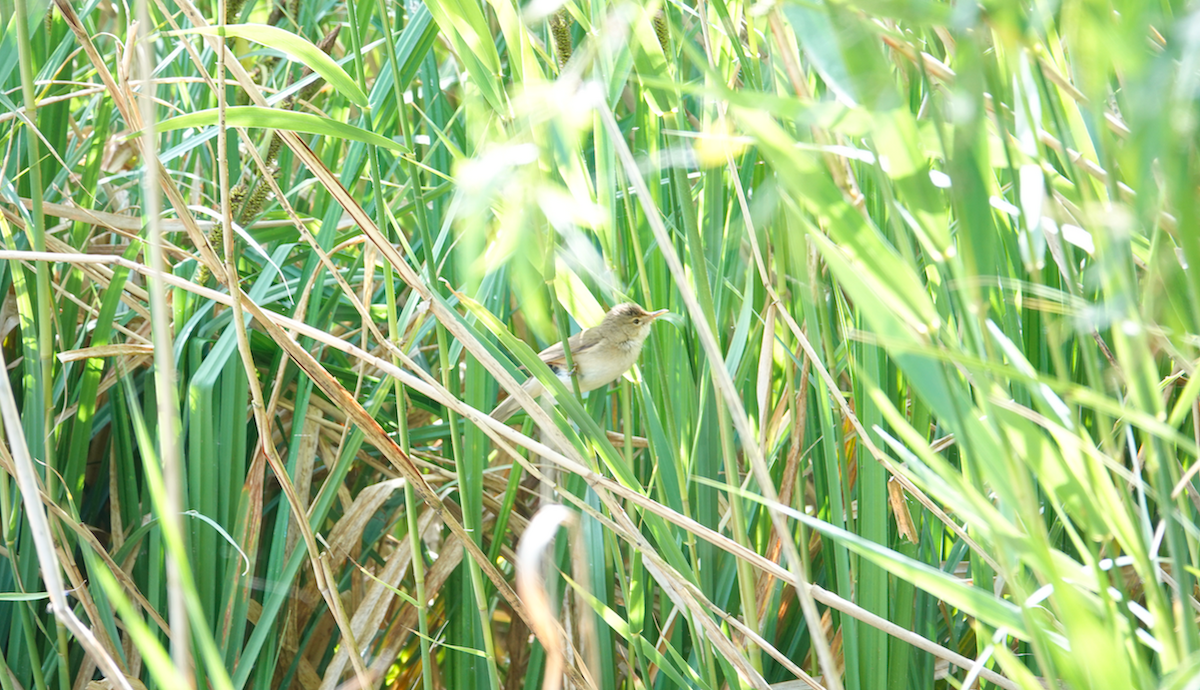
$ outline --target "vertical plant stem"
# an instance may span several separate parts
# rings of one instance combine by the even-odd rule
[[[422,686],[424,690],[434,690],[432,670],[433,659],[430,643],[428,616],[428,603],[425,580],[425,567],[417,507],[419,500],[410,483],[405,482],[405,500],[406,516],[409,527],[409,534],[411,557],[417,606],[418,627],[420,634],[419,644],[422,662]],[[407,453],[407,438],[402,448]],[[397,380],[396,387],[401,390],[402,386]]]
[[[50,268],[45,262],[37,262],[35,269],[35,300],[36,337],[24,337],[30,354],[34,355],[30,390],[31,400],[26,400],[26,408],[34,412],[28,422],[31,432],[36,434],[32,451],[45,464],[44,482],[48,496],[54,497],[60,494],[52,440],[53,422],[52,371],[53,338],[50,299]],[[15,22],[17,33],[22,92],[27,122],[25,133],[32,212],[32,224],[26,228],[28,240],[34,251],[44,251],[46,246],[37,104],[34,89],[33,54],[29,32],[29,20],[25,3],[19,1],[16,5]],[[57,648],[59,686],[70,682],[65,645],[59,644]],[[31,653],[36,647],[30,629],[26,607],[21,608]],[[64,637],[61,621],[56,621],[57,635],[60,640]],[[43,686],[40,667],[35,670],[35,676]]]
[[[430,643],[428,607],[425,578],[424,550],[420,531],[417,496],[410,482],[406,481],[404,491],[405,507],[414,583],[421,661],[422,686],[424,690],[434,690],[433,669],[434,661]],[[397,105],[397,119],[403,121],[405,140],[411,144],[413,139],[408,131],[406,115],[403,110],[404,100],[400,80],[400,66],[396,56],[393,38],[394,32],[389,30],[384,41],[385,53],[392,70],[394,95]],[[387,305],[388,338],[399,347],[403,346],[398,322],[394,275],[390,263],[384,262],[384,289]],[[406,455],[410,452],[409,432],[407,420],[409,406],[403,383],[393,378],[397,407],[397,443]],[[381,195],[377,200],[377,216],[380,220],[379,227],[385,232],[391,227],[402,233],[398,223],[394,226],[387,222],[386,206]],[[415,165],[408,160],[409,185],[413,190],[415,200],[421,198],[420,184]],[[390,27],[385,0],[376,0],[381,26]],[[372,146],[372,173],[378,194],[382,194],[382,186],[374,179],[378,172],[378,156]],[[362,67],[359,63],[360,86],[365,84]],[[362,41],[355,30],[356,45]],[[399,366],[398,358],[393,354],[392,361]],[[398,26],[400,13],[397,9],[396,14]],[[422,214],[425,207],[420,203]]]
[[[164,527],[182,539],[182,463],[180,441],[179,403],[176,386],[176,371],[173,353],[173,325],[166,303],[167,286],[155,276],[150,281],[150,304],[154,350],[155,391],[157,402],[159,450],[166,492],[165,513],[160,516]],[[150,39],[150,18],[147,0],[137,0],[136,7],[139,28],[137,62],[142,83],[138,96],[142,127],[143,170],[142,175],[143,217],[149,236],[150,267],[157,275],[165,272],[162,231],[159,219],[161,203],[158,181],[156,119],[154,96],[153,49],[155,42]],[[175,559],[180,555],[167,550],[166,561],[169,618],[172,630],[171,653],[177,672],[194,684],[189,638],[190,627],[179,565]]]
[[[45,485],[48,496],[57,496],[59,491],[52,444],[53,402],[51,389],[53,344],[50,268],[44,261],[36,264],[36,364],[33,368],[33,391],[39,404],[37,416],[31,422],[39,426],[32,450],[46,464]],[[15,5],[15,22],[17,33],[22,92],[28,129],[25,134],[29,167],[32,226],[26,229],[32,251],[45,251],[46,247],[39,134],[37,130],[37,104],[34,89],[33,55],[28,27],[29,21],[26,3],[20,2]]]

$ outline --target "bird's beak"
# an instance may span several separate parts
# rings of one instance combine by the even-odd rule
[[[669,310],[665,309],[661,309],[656,311],[650,312],[647,315],[653,320],[658,318],[669,313]]]

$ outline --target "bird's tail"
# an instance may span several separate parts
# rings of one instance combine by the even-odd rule
[[[490,416],[502,422],[506,421],[521,408],[517,399],[515,396],[510,396],[498,405],[490,414]],[[531,378],[522,386],[532,397],[536,398],[544,392],[544,388],[541,383],[535,378]]]

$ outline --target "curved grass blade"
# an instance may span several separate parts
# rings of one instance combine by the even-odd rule
[[[284,53],[291,59],[308,67],[325,79],[330,85],[356,105],[363,108],[368,108],[368,98],[352,77],[336,62],[315,45],[298,35],[271,25],[255,24],[237,24],[224,26],[224,35],[252,41]],[[170,32],[176,34],[196,33],[216,36],[220,35],[221,27],[212,26]]]
[[[384,147],[403,155],[411,154],[410,149],[385,137],[345,123],[311,114],[256,106],[238,106],[226,108],[226,124],[237,127],[280,129],[352,140],[368,144]],[[201,127],[217,124],[218,109],[212,108],[167,119],[157,124],[157,130],[161,132],[191,127]]]

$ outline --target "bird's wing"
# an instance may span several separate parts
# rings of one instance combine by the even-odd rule
[[[565,357],[563,344],[560,341],[551,345],[539,353],[539,358],[548,365],[556,365],[561,366]],[[576,349],[572,347],[572,354]]]
[[[601,341],[596,329],[589,328],[582,331],[570,337],[568,341],[573,361],[576,361],[578,356],[593,348]],[[565,366],[565,352],[562,342],[557,342],[548,347],[538,355],[548,366],[560,368]]]

